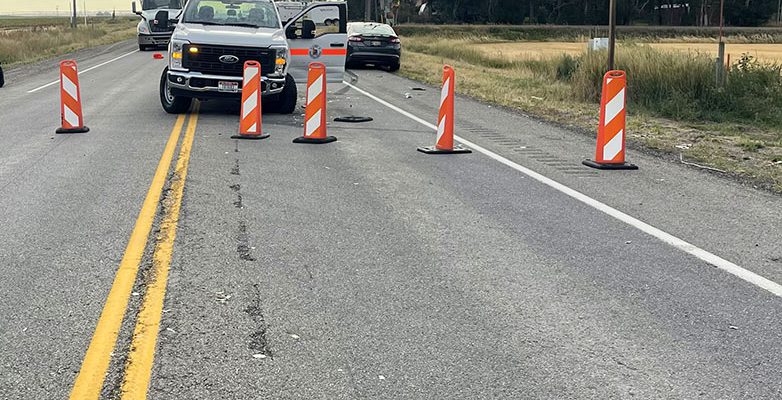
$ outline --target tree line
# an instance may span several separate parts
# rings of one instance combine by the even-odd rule
[[[609,0],[371,0],[373,19],[383,19],[395,16],[399,22],[521,24],[596,25],[607,25]],[[713,26],[719,25],[720,0],[617,0],[617,23],[623,25],[658,25]],[[758,26],[780,22],[780,11],[782,0],[725,0],[724,14],[725,24],[729,26]],[[350,0],[351,16],[357,19],[363,18],[367,0]]]

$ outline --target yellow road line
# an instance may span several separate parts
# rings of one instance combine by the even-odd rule
[[[185,115],[180,115],[177,120],[161,157],[151,184],[136,222],[92,338],[70,395],[70,400],[99,400],[105,377],[117,339],[118,334],[127,309],[129,300],[148,239],[165,182],[185,120]]]
[[[176,234],[193,141],[198,119],[197,107],[190,118],[172,180],[170,195],[165,204],[166,209],[153,255],[153,269],[138,316],[123,379],[121,400],[141,400],[146,399],[149,385],[164,302],[168,277]]]

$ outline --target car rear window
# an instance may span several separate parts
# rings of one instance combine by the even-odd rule
[[[349,33],[352,34],[373,35],[396,36],[395,31],[389,25],[381,24],[359,24],[355,25],[349,25]]]

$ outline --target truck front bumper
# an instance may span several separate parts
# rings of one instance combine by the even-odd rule
[[[167,33],[145,34],[138,34],[138,44],[144,46],[167,46],[169,43],[172,35],[172,31]]]
[[[173,94],[177,96],[183,96],[199,98],[228,98],[241,96],[242,81],[242,77],[229,76],[209,75],[193,72],[168,71],[168,76],[169,86]],[[284,90],[285,81],[285,77],[272,77],[262,76],[261,90],[262,96],[271,96],[280,94]],[[221,92],[218,87],[219,81],[229,81],[238,82],[239,91],[235,93],[231,92]]]

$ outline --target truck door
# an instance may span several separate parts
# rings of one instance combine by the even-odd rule
[[[310,5],[285,25],[285,30],[290,50],[290,62],[288,72],[298,84],[306,84],[309,64],[313,62],[323,63],[326,67],[327,79],[328,83],[339,83],[343,81],[347,51],[347,4],[343,2],[323,2]]]

